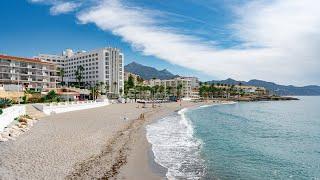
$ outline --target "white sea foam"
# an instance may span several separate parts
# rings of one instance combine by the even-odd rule
[[[230,102],[226,102],[216,103],[204,105],[197,107],[199,108],[203,108],[215,106],[222,105],[228,105],[235,104],[238,102],[231,101]]]
[[[168,179],[199,179],[203,176],[204,172],[204,163],[200,156],[201,141],[200,141],[193,136],[193,127],[191,122],[185,115],[186,109],[182,109],[177,114],[163,118],[158,121],[157,122],[147,126],[147,137],[148,141],[152,144],[152,150],[155,157],[155,161],[164,167],[168,169],[168,171],[166,175]]]

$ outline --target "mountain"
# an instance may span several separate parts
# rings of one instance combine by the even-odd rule
[[[138,75],[144,79],[147,80],[154,78],[161,79],[171,79],[179,76],[173,74],[167,70],[166,69],[160,70],[158,70],[152,67],[142,65],[138,63],[134,62],[131,63],[126,65],[125,64],[124,68],[126,72],[130,72]]]
[[[289,85],[290,86],[276,84],[276,83],[259,80],[254,79],[247,82],[245,81],[239,81],[232,79],[228,78],[230,79],[222,80],[218,80],[208,81],[209,84],[216,83],[229,84],[233,85],[237,85],[242,82],[242,85],[256,86],[263,87],[274,93],[278,95],[284,96],[288,95],[295,96],[319,96],[320,94],[320,86],[313,85],[300,87]]]

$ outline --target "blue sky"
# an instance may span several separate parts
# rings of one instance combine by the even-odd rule
[[[69,1],[61,0],[0,0],[0,7],[1,26],[0,31],[0,53],[31,57],[41,53],[59,53],[66,48],[71,48],[77,50],[89,50],[107,46],[120,47],[125,54],[126,64],[134,61],[161,69],[165,68],[176,74],[199,76],[201,80],[224,79],[229,77],[241,80],[247,80],[256,78],[280,83],[301,85],[310,84],[320,84],[319,61],[319,55],[318,50],[320,42],[318,28],[320,24],[320,14],[316,8],[319,2],[315,0],[307,0],[303,2],[296,0],[274,0],[270,1],[262,0],[253,1],[243,0],[181,0],[177,1],[167,0],[73,0]]]

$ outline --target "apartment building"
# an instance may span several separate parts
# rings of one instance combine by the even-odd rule
[[[81,84],[89,86],[93,86],[101,82],[105,84],[108,89],[108,93],[120,94],[121,90],[123,93],[124,85],[124,56],[119,49],[115,48],[107,47],[109,48],[104,48],[87,52],[87,51],[74,52],[70,49],[68,49],[61,54],[63,55],[45,55],[41,54],[36,57],[43,61],[56,63],[56,64],[64,69],[65,74],[64,81],[67,83],[75,83],[78,81],[76,75],[77,69],[81,66],[83,67]],[[60,62],[56,61],[60,58]]]
[[[152,87],[157,85],[160,86],[164,86],[167,90],[167,88],[171,87],[172,93],[176,95],[177,95],[177,87],[180,85],[182,85],[181,92],[181,96],[184,98],[195,98],[196,94],[193,90],[194,89],[199,86],[199,83],[198,84],[195,82],[199,82],[198,80],[197,78],[193,77],[177,77],[177,78],[165,80],[156,79],[152,79],[148,81],[147,82],[148,85]]]
[[[0,84],[5,87],[10,87],[8,86],[14,87],[11,85],[18,85],[19,87],[36,89],[51,88],[55,88],[57,83],[58,77],[56,73],[56,65],[52,63],[40,61],[39,59],[35,59],[27,58],[12,56],[4,55],[0,55]]]
[[[127,72],[125,70],[124,75],[124,81],[128,81],[128,80],[131,75],[135,84],[138,84],[138,78],[140,78],[140,76],[129,72]]]

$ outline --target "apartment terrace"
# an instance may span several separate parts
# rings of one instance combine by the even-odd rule
[[[0,83],[5,84],[21,84],[24,86],[31,88],[55,87],[58,79],[57,72],[55,64],[44,62],[38,59],[33,59],[4,55],[0,55]]]

